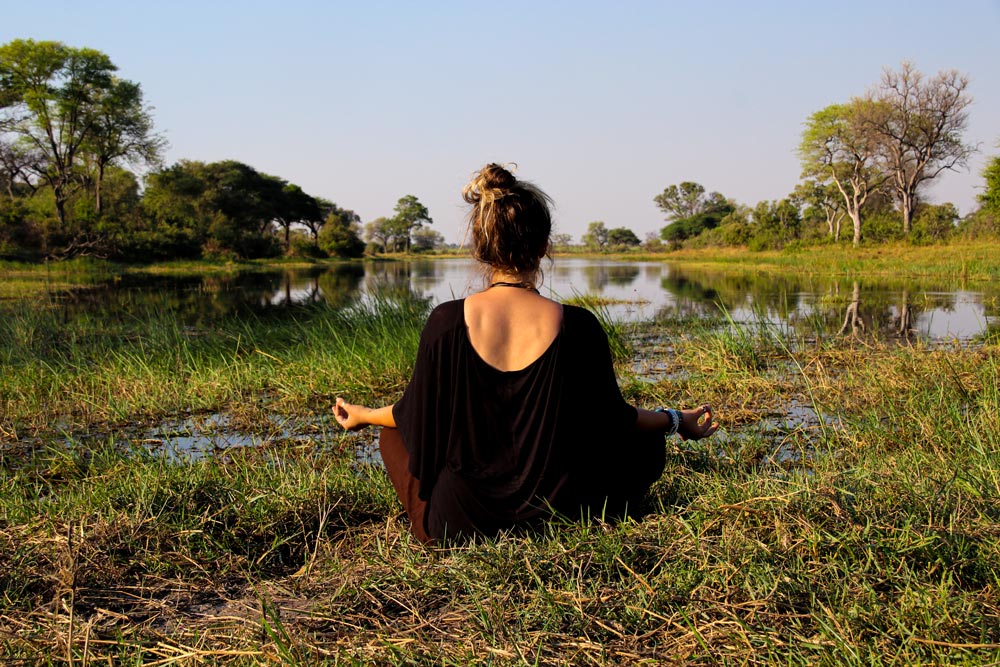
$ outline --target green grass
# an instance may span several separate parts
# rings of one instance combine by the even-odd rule
[[[56,303],[20,302],[5,305],[0,323],[0,339],[8,342],[0,350],[0,435],[43,433],[56,426],[64,430],[158,420],[173,413],[244,409],[265,399],[272,409],[295,414],[326,410],[339,392],[365,401],[401,392],[412,366],[420,329],[428,311],[428,302],[415,298],[396,299],[377,297],[358,305],[340,309],[323,306],[290,310],[263,318],[255,316],[228,317],[204,326],[186,326],[155,305],[137,306],[128,318],[114,321],[82,314],[65,323],[65,312]]]
[[[383,470],[355,462],[353,437],[322,430],[305,442],[263,437],[263,444],[192,461],[150,454],[125,426],[175,413],[222,410],[253,428],[261,415],[325,413],[335,393],[371,403],[395,399],[406,381],[428,304],[389,297],[350,308],[290,309],[283,317],[223,319],[187,329],[152,308],[119,323],[67,317],[60,309],[3,305],[0,398],[0,662],[7,664],[408,664],[979,665],[1000,662],[1000,350],[993,339],[978,345],[897,345],[852,336],[788,338],[765,323],[670,321],[622,328],[606,320],[625,394],[642,405],[712,403],[724,430],[712,440],[668,443],[668,468],[649,496],[646,516],[613,525],[565,520],[534,534],[500,537],[446,550],[422,548],[413,541]],[[659,337],[668,381],[637,381],[628,371],[642,335]],[[791,404],[808,407],[819,419],[796,423]],[[81,428],[105,432],[97,441],[80,437]]]
[[[786,251],[769,251],[754,253],[732,248],[720,249],[713,248],[682,250],[662,255],[667,261],[716,268],[727,267],[738,272],[757,271],[776,271],[813,275],[858,277],[868,279],[896,279],[900,277],[945,280],[957,283],[990,281],[1000,279],[1000,262],[996,262],[996,241],[956,241],[948,244],[921,246],[899,243],[864,246],[856,249],[843,245],[822,245]]]

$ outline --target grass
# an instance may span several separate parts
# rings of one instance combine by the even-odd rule
[[[729,267],[735,271],[775,271],[814,275],[859,277],[869,279],[895,279],[902,275],[915,279],[945,280],[957,283],[990,281],[1000,279],[1000,266],[995,257],[995,241],[954,241],[947,244],[919,246],[903,242],[865,246],[856,249],[845,245],[821,245],[786,251],[769,251],[754,253],[735,248],[684,249],[663,256],[668,261],[714,268]]]
[[[83,314],[66,321],[67,315],[57,303],[19,302],[6,306],[0,322],[0,339],[10,342],[0,350],[0,437],[49,433],[55,427],[66,430],[154,421],[175,413],[215,411],[258,403],[264,396],[275,410],[291,413],[312,412],[327,407],[337,393],[347,393],[362,401],[397,393],[405,383],[429,304],[419,298],[391,299],[386,295],[341,310],[322,306],[291,309],[263,318],[252,313],[198,326],[186,325],[156,303],[136,306],[130,317],[112,321]]]
[[[123,322],[71,319],[57,307],[4,306],[0,389],[0,661],[8,665],[381,664],[983,665],[1000,662],[1000,349],[991,338],[978,345],[897,345],[857,336],[788,338],[765,323],[661,321],[646,326],[670,347],[663,360],[668,381],[638,381],[628,369],[646,329],[604,323],[611,334],[625,395],[642,405],[712,403],[725,428],[716,438],[695,443],[669,441],[667,471],[651,492],[645,516],[614,524],[565,520],[536,533],[485,540],[449,550],[415,545],[383,470],[356,462],[353,437],[321,430],[308,442],[266,437],[262,444],[191,461],[149,453],[125,426],[177,412],[224,411],[254,425],[256,414],[322,412],[338,391],[360,400],[392,400],[404,384],[428,304],[389,296],[352,307],[292,309],[276,318],[227,318],[184,327],[152,307]],[[799,424],[789,416],[791,403],[808,407],[817,418]],[[77,436],[94,428],[105,434],[95,441]],[[789,423],[779,430],[762,425],[765,418]]]

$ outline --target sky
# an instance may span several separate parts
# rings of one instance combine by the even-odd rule
[[[943,175],[927,193],[934,203],[953,202],[964,215],[975,208],[985,162],[1000,150],[1000,0],[841,2],[567,2],[308,2],[304,1],[28,2],[5,0],[0,8],[0,44],[18,38],[58,41],[107,53],[125,78],[140,83],[158,129],[170,143],[164,161],[236,159],[357,212],[364,222],[391,214],[398,198],[413,193],[428,207],[436,229],[455,243],[463,237],[465,209],[460,190],[474,171],[489,162],[518,163],[517,176],[534,182],[553,198],[556,230],[578,239],[592,220],[630,228],[641,238],[666,224],[652,198],[671,184],[692,180],[748,206],[786,196],[801,179],[797,149],[805,120],[815,111],[862,94],[879,80],[882,70],[909,59],[926,75],[954,68],[969,76],[972,99],[966,140],[981,147],[965,171]]]

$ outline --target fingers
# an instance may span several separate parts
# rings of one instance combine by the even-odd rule
[[[332,409],[335,419],[343,428],[348,429],[349,413],[347,409],[347,404],[341,397],[337,397],[334,405]]]
[[[681,436],[684,439],[691,439],[698,440],[710,436],[716,432],[721,425],[713,419],[713,412],[710,404],[704,404],[693,410],[694,419],[689,432]]]

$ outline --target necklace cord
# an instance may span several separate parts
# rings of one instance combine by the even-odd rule
[[[490,284],[487,289],[490,289],[494,287],[509,287],[525,289],[538,293],[538,290],[531,283],[525,282],[518,282],[498,281]]]

